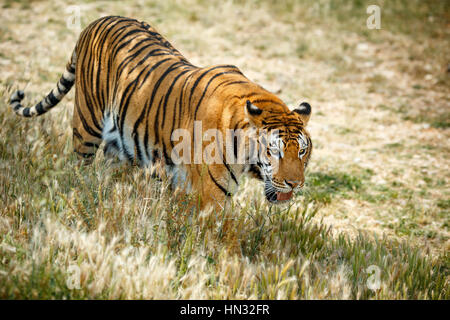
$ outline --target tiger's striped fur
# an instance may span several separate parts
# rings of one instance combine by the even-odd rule
[[[240,175],[250,172],[264,180],[267,200],[276,202],[289,199],[293,191],[303,186],[305,169],[311,153],[312,145],[309,133],[305,130],[312,108],[306,103],[292,111],[277,97],[246,78],[236,66],[222,65],[200,68],[193,65],[153,28],[146,23],[125,17],[111,16],[98,19],[89,25],[81,34],[65,71],[55,88],[41,101],[33,107],[24,107],[20,103],[24,96],[22,90],[13,94],[10,103],[17,114],[26,117],[42,115],[56,105],[75,83],[75,102],[73,118],[73,149],[81,158],[92,159],[102,141],[105,142],[104,154],[117,156],[122,160],[135,162],[144,167],[158,161],[162,163],[174,186],[183,186],[188,192],[192,190],[201,196],[201,209],[212,205],[219,209],[237,187]],[[201,121],[204,130],[217,129],[225,134],[225,129],[244,130],[255,128],[280,131],[275,139],[279,145],[279,169],[276,174],[272,172],[272,163],[262,160],[254,164],[219,163],[213,164],[196,163],[175,165],[170,156],[175,146],[171,136],[175,129],[185,129],[192,133],[192,143],[195,139],[194,121]],[[225,146],[221,152],[223,160],[228,157]],[[277,148],[272,145],[268,151],[270,155]],[[233,157],[237,156],[235,147]],[[207,147],[204,141],[202,148]]]

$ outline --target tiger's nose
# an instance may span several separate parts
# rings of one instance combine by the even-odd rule
[[[285,180],[285,183],[290,187],[293,189],[297,187],[299,185],[300,181],[296,180]]]

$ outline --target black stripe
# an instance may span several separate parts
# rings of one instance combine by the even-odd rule
[[[116,47],[113,49],[112,56],[114,61],[116,57],[116,56],[120,50],[127,46],[130,42],[136,38],[137,36],[134,37],[126,41],[122,42],[124,39],[134,34],[144,32],[141,30],[132,30],[130,31],[121,37],[117,44],[121,44]]]
[[[178,96],[177,98],[176,96],[175,101],[173,108],[172,121],[171,128],[169,132],[170,132],[170,144],[173,149],[174,146],[174,142],[172,140],[172,134],[174,130],[174,128],[176,117],[177,108],[178,100]]]
[[[249,98],[253,96],[261,94],[258,92],[250,92],[252,93],[249,93],[239,96],[236,97],[240,99]]]
[[[269,99],[256,99],[258,100],[253,100],[252,102],[253,104],[258,103],[269,103],[276,104],[282,106],[284,105],[276,101]]]
[[[22,112],[22,114],[24,117],[28,117],[32,116],[30,114],[30,108],[24,108]]]
[[[157,122],[159,117],[159,112],[161,108],[162,103],[165,97],[165,95],[162,95],[161,98],[159,105],[158,105],[156,114],[153,127],[154,129],[155,139],[155,143],[158,144],[159,142],[159,126]]]
[[[108,54],[108,61],[106,73],[107,78],[105,82],[106,84],[106,96],[110,98],[110,82],[111,68],[113,59],[112,58],[112,54]],[[126,31],[129,26],[130,25],[123,25],[116,29],[110,43],[111,48],[115,48],[116,45],[115,42],[122,34],[122,33]],[[115,84],[114,89],[114,94],[116,93],[117,89],[117,83],[116,78],[117,80],[117,75],[115,74],[114,73],[115,79],[113,83]]]
[[[225,86],[229,86],[235,84],[242,84],[246,83],[244,84],[250,83],[247,81],[235,81],[225,84]]]
[[[166,165],[173,166],[174,164],[171,158],[168,156],[165,143],[164,142],[163,140],[162,145],[163,155],[165,162]]]
[[[162,60],[161,60],[154,64],[147,72],[139,86],[138,89],[140,89],[152,72],[162,64],[167,61],[170,60],[171,60],[171,58],[167,58]]]
[[[89,158],[95,155],[94,153],[83,153],[78,151],[74,149],[74,153],[75,152],[79,155],[84,158]]]
[[[85,92],[85,96],[88,97],[89,95],[89,101],[87,105],[88,108],[92,107],[94,114],[92,121],[97,128],[100,129],[95,116],[95,109],[101,109],[100,101],[98,96],[101,92],[98,88],[98,83],[93,80],[100,76],[100,69],[98,64],[101,60],[101,52],[97,51],[99,36],[101,39],[101,33],[100,29],[104,23],[108,21],[108,19],[105,19],[99,24],[95,30],[93,30],[90,41],[90,55],[87,67],[87,75],[90,75],[90,86],[89,91]],[[115,21],[111,19],[110,23]],[[98,54],[98,58],[96,57]]]
[[[148,108],[144,109],[135,124],[135,128],[137,128],[137,125],[142,121],[145,113],[145,119],[149,114],[152,108],[154,99],[156,95],[158,89],[165,77],[170,73],[176,70],[182,63],[178,61],[170,65],[166,71],[161,75],[154,85],[150,101],[148,105]],[[145,129],[145,134],[144,139],[145,147],[146,153],[148,149],[148,136],[149,124],[148,126],[149,121],[148,120]],[[158,106],[157,115],[155,118],[154,125],[153,127],[155,131],[155,143],[158,143],[158,127],[156,126],[157,122],[156,123],[159,111],[159,107]],[[159,105],[161,105],[161,100]]]
[[[123,60],[117,68],[117,72],[119,78],[120,77],[126,67],[129,63],[133,62],[133,59],[137,57],[141,52],[147,48],[156,45],[154,44],[150,44],[141,48],[136,52],[130,55],[129,55],[125,58]],[[146,58],[151,57],[154,52],[158,52],[162,50],[160,49],[155,49],[151,51],[138,63],[128,72],[130,74],[137,67],[144,62]]]
[[[94,48],[103,48],[105,42],[109,33],[113,30],[114,27],[118,25],[122,22],[127,22],[131,21],[131,20],[127,18],[122,18],[124,19],[105,19],[100,22],[97,26],[96,30],[92,30],[93,37],[96,38],[98,34],[100,34],[98,43],[96,47]],[[102,30],[101,28],[105,22],[108,22],[104,27]],[[129,24],[126,25],[129,26]],[[112,24],[115,23],[114,25]]]
[[[137,84],[138,78],[137,78],[129,84],[124,91],[121,101],[119,105],[119,113],[121,116],[120,121],[118,126],[121,140],[123,141],[124,131],[123,133],[124,127],[125,117],[126,117],[129,104],[129,103]],[[128,157],[128,159],[130,155],[126,149],[125,143],[124,145],[123,143],[123,148]],[[128,94],[129,90],[131,92]],[[131,160],[133,160],[132,157]]]
[[[142,111],[139,117],[135,122],[132,133],[133,132],[137,132],[138,127],[139,125],[142,121],[146,114],[145,109],[146,111],[149,107],[150,109],[150,98],[148,101],[142,110]],[[152,159],[152,158],[148,151],[148,145],[149,143],[148,138],[148,134],[147,129],[145,129],[144,140],[144,151],[147,157],[147,158]]]
[[[154,54],[156,52],[166,51],[161,49],[160,49],[157,49],[153,50],[144,57],[130,70],[128,72],[130,75],[137,67],[146,62],[148,62],[147,58],[152,57],[163,56],[170,55],[170,53],[164,53]]]
[[[117,44],[121,43],[119,41],[116,45],[115,41],[121,36],[123,32],[125,32],[129,27],[128,25],[124,25],[120,27],[115,31],[115,33],[112,37],[110,42],[111,46],[111,48],[114,48]],[[110,56],[112,56],[111,54]]]
[[[237,82],[235,81],[230,80],[227,80],[223,81],[217,85],[216,85],[214,89],[211,93],[211,95],[213,95],[215,91],[219,88],[223,86],[227,86],[230,82]]]
[[[88,67],[91,77],[90,76],[91,91],[92,91],[98,94],[92,96],[92,100],[96,106],[101,108],[100,101],[98,95],[102,95],[102,91],[98,89],[101,66],[101,54],[103,46],[102,43],[105,39],[107,34],[111,31],[111,29],[107,30],[108,26],[109,26],[115,22],[118,23],[116,19],[103,19],[98,23],[96,24],[94,29],[90,33],[90,46],[91,54],[89,58]],[[99,58],[91,64],[92,58],[91,60],[92,53],[96,53]],[[96,74],[96,82],[94,82],[94,74]],[[96,69],[97,72],[94,72],[95,67]],[[102,28],[105,23],[106,25]],[[88,104],[91,105],[90,101]]]
[[[83,140],[83,139],[81,135],[77,129],[78,128],[73,128],[73,135],[79,139],[79,140]]]
[[[75,68],[71,66],[73,65],[68,65],[70,66],[66,67],[66,70],[73,74],[75,74]]]
[[[168,70],[166,70],[162,76],[158,80],[153,87],[152,95],[146,106],[142,111],[135,123],[133,129],[134,133],[137,129],[138,125],[148,116],[153,105],[154,100],[156,95],[156,91],[157,91],[162,81],[167,75],[169,72],[173,71],[172,67],[180,63],[177,62],[171,65],[170,65]],[[150,158],[148,151],[148,120],[145,127],[144,144],[145,152],[148,158]],[[151,68],[148,72],[141,84],[141,87],[149,75],[155,69],[164,62],[171,59],[169,58],[160,61]]]
[[[208,82],[204,90],[203,91],[202,95],[199,100],[195,109],[194,116],[194,121],[197,117],[196,116],[201,103],[207,91],[209,86],[214,79],[225,74],[237,73],[235,72],[237,71],[229,71],[225,72],[219,73],[213,76]],[[194,86],[191,90],[191,95],[192,97],[192,92],[194,88]]]
[[[52,91],[48,94],[47,98],[49,99],[50,103],[50,107],[52,107],[59,103],[60,100],[55,97]]]
[[[83,144],[84,146],[89,147],[99,148],[99,145],[95,143],[88,142],[84,142]]]
[[[155,39],[151,37],[148,37],[141,40],[132,46],[127,52],[129,53],[136,49],[136,48],[140,46],[144,43],[146,42],[153,41],[152,45],[158,45],[159,43],[155,41]]]
[[[57,87],[59,94],[64,96],[65,95],[66,95],[69,90],[65,87],[59,82],[58,81]]]
[[[100,70],[102,70],[101,64],[102,60],[101,58],[103,50],[105,46],[104,45],[108,38],[108,36],[113,30],[116,25],[120,23],[120,19],[104,19],[107,20],[111,20],[111,22],[104,26],[104,27],[100,32],[101,23],[97,30],[102,35],[98,38],[100,39],[96,47],[93,49],[98,52],[99,50],[99,56],[97,68],[96,87],[97,91],[100,96],[97,102],[103,113],[104,105],[105,107],[104,91],[99,89],[100,83]],[[109,81],[109,74],[106,74],[107,78],[105,82],[108,83]],[[116,23],[113,25],[114,21]],[[100,106],[100,101],[102,103]]]
[[[255,177],[261,180],[263,180],[263,177],[262,177],[260,168],[256,165],[255,164],[251,164],[249,170],[252,174],[253,173]]]
[[[134,137],[135,149],[137,154],[136,155],[140,164],[142,164],[142,162],[143,156],[142,158],[143,153],[141,145],[139,138],[139,135],[137,131],[135,131],[133,139]]]
[[[79,117],[82,123],[84,130],[89,134],[93,136],[101,139],[102,138],[101,134],[97,132],[90,127],[86,121],[86,120],[80,110],[78,109],[77,111],[79,115]]]
[[[223,162],[225,166],[229,173],[230,173],[231,177],[236,184],[237,186],[238,184],[238,182],[236,177],[227,163],[226,163],[224,158],[223,157],[222,155]]]
[[[36,111],[38,115],[42,114],[46,112],[47,111],[43,108],[42,101],[38,103],[35,107]]]
[[[153,149],[152,153],[152,157],[153,161],[158,160],[161,158],[159,154],[159,151],[157,149]]]
[[[165,116],[168,100],[175,84],[182,75],[186,74],[189,70],[185,70],[181,72],[180,72],[173,80],[168,90],[167,91],[165,100],[163,106],[163,111],[161,128],[163,129],[165,122]],[[175,113],[175,110],[174,111]]]
[[[127,159],[130,163],[133,163],[134,157],[126,147],[127,146],[123,143],[123,139],[122,142],[122,150],[124,153]]]
[[[203,77],[210,72],[216,69],[221,68],[221,66],[216,66],[216,67],[209,69],[202,73],[196,80],[193,86],[192,86],[189,98],[189,102],[188,104],[190,109],[191,107],[191,101],[195,88],[196,88]],[[195,120],[195,117],[194,118]]]
[[[89,111],[91,120],[95,127],[100,131],[102,131],[102,129],[98,123],[93,106],[92,100],[94,99],[93,95],[94,91],[92,90],[93,86],[92,87],[93,79],[93,56],[86,48],[84,58],[79,60],[85,60],[87,54],[89,57],[87,64],[86,71],[81,78],[79,82],[84,92],[85,106],[88,111]],[[90,85],[87,84],[88,79],[87,78],[86,73],[91,75]]]
[[[112,40],[116,40],[123,30],[131,27],[131,24],[127,23],[119,27],[115,32],[114,36],[117,36]],[[129,22],[133,20],[133,19],[126,18],[122,17],[117,17],[122,19],[117,20],[117,24],[115,25],[119,25],[122,22]]]
[[[212,180],[215,184],[225,195],[225,196],[230,197],[233,195],[225,189],[227,188],[225,188],[219,184],[216,180],[212,175],[208,167],[208,172],[210,177],[211,177]]]
[[[239,143],[237,135],[234,135],[233,138],[233,146],[234,156],[237,162],[238,156],[238,151]]]
[[[74,82],[75,81],[71,81],[66,79],[62,76],[59,81],[65,88],[70,89],[72,86]]]
[[[237,133],[237,130],[241,130],[241,128],[238,128],[239,124],[245,120],[241,120],[236,123],[232,132],[233,142],[233,148],[234,154],[236,161],[238,158],[238,154],[237,156],[238,150],[238,148],[241,143],[246,143],[242,141],[242,136],[239,142],[238,139],[240,135],[235,133]]]
[[[183,104],[183,100],[188,81],[196,74],[202,69],[197,68],[199,69],[194,70],[188,77],[187,76],[181,90],[180,95],[179,110],[178,114],[179,114],[178,118],[177,127],[179,128],[181,124],[181,116]],[[173,144],[172,145],[173,147]]]

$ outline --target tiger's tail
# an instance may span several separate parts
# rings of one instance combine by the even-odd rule
[[[41,115],[45,113],[51,109],[59,103],[70,90],[74,83],[75,79],[76,52],[74,49],[72,56],[70,60],[67,64],[66,69],[61,77],[58,82],[56,86],[45,98],[35,105],[31,107],[25,107],[20,103],[24,97],[24,93],[21,89],[13,93],[10,99],[10,104],[16,114],[25,117],[32,117]]]

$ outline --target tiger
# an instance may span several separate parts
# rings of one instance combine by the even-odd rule
[[[272,204],[290,201],[293,194],[304,186],[306,168],[312,152],[312,141],[306,128],[311,115],[311,106],[306,101],[290,109],[280,98],[247,78],[236,66],[227,64],[204,67],[194,66],[154,28],[145,22],[121,16],[107,16],[90,23],[80,34],[68,63],[56,86],[39,102],[33,106],[23,106],[24,92],[19,90],[11,94],[10,105],[16,114],[23,117],[34,117],[42,115],[57,105],[75,84],[75,96],[72,122],[73,138],[73,149],[80,161],[91,163],[101,144],[105,156],[146,167],[161,163],[173,189],[181,188],[186,195],[194,194],[198,197],[197,202],[200,210],[211,208],[219,211],[236,193],[242,176],[249,175],[263,181],[265,198]],[[195,142],[199,135],[193,129],[199,121],[203,125],[200,134],[212,129],[225,136],[227,130],[246,132],[253,130],[264,130],[268,133],[266,143],[258,145],[262,150],[252,162],[247,155],[242,164],[232,160],[241,154],[234,138],[216,150],[225,161],[215,163],[174,161],[172,156],[177,146],[172,136],[178,129],[191,134],[185,142]],[[207,140],[200,143],[200,152],[204,152],[207,146]],[[244,148],[250,143],[245,139]],[[195,156],[191,150],[191,158]]]

